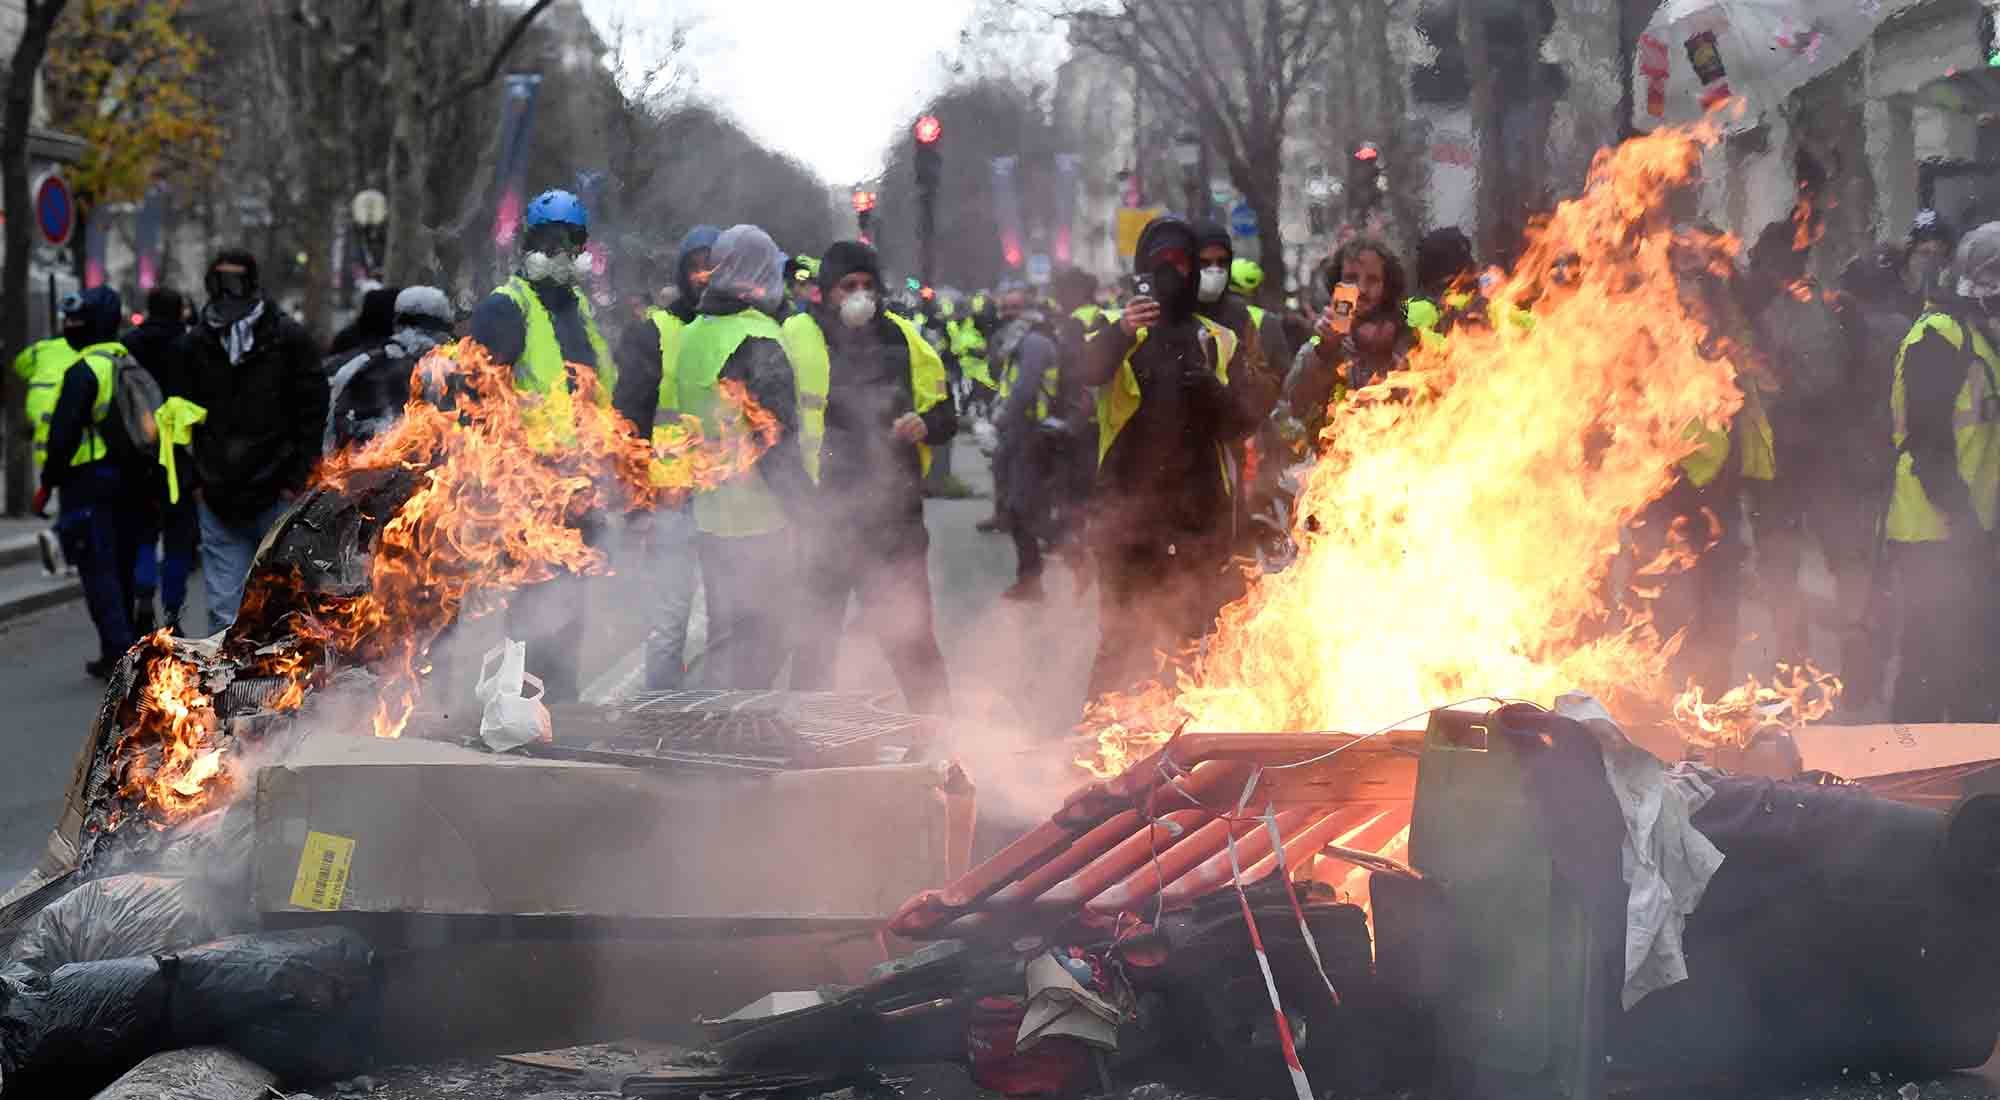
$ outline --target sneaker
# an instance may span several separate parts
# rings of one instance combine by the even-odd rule
[[[164,616],[163,625],[170,635],[186,637],[182,630],[181,615],[180,610],[169,610]]]
[[[143,637],[154,632],[158,626],[154,604],[150,596],[140,596],[134,608],[132,620],[135,636]]]
[[[63,571],[64,565],[59,542],[53,531],[44,529],[36,532],[36,540],[44,572],[50,576],[55,576]]]
[[[115,659],[107,658],[101,658],[91,661],[87,661],[84,667],[86,674],[93,678],[101,680],[108,680],[116,663]]]
[[[1020,579],[1000,594],[1002,599],[1021,602],[1038,602],[1045,598],[1040,576],[1034,576]]]

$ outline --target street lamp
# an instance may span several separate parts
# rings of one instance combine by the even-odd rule
[[[389,204],[386,195],[378,189],[370,188],[359,192],[351,199],[350,212],[351,220],[359,232],[365,265],[372,271],[377,265],[374,253],[380,228],[386,224],[389,212]]]
[[[1175,138],[1173,145],[1173,155],[1182,172],[1188,198],[1188,215],[1192,218],[1201,218],[1206,208],[1205,198],[1199,170],[1203,152],[1201,136],[1193,130],[1181,130]]]

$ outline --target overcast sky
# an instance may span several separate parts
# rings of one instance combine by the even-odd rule
[[[763,143],[800,160],[829,184],[849,184],[878,173],[889,140],[945,82],[940,56],[955,48],[975,0],[654,0],[635,4],[609,0],[583,0],[588,14],[608,39],[621,16],[629,30],[635,57],[657,56],[666,35],[677,22],[690,26],[686,57],[696,95],[722,107]]]

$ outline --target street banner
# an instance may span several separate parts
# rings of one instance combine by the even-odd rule
[[[136,215],[134,230],[134,245],[138,288],[142,293],[150,291],[159,285],[164,261],[164,227],[168,210],[169,198],[167,190],[163,184],[156,183],[149,187]]]
[[[541,79],[540,74],[509,74],[505,83],[501,120],[501,143],[495,178],[499,195],[492,238],[498,247],[512,246],[518,231],[525,200],[524,193],[535,105]]]
[[[995,219],[999,229],[1005,263],[1009,269],[1019,269],[1025,260],[1018,175],[1018,156],[995,157],[991,161]]]

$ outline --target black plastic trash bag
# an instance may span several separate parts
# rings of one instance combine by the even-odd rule
[[[376,983],[373,952],[364,939],[350,930],[331,927],[233,937],[177,953],[65,965],[44,976],[15,965],[0,980],[0,1096],[40,1098],[90,1094],[148,1055],[167,1049],[208,1044],[228,1046],[284,1078],[338,1077],[365,1066],[371,1052]]]

